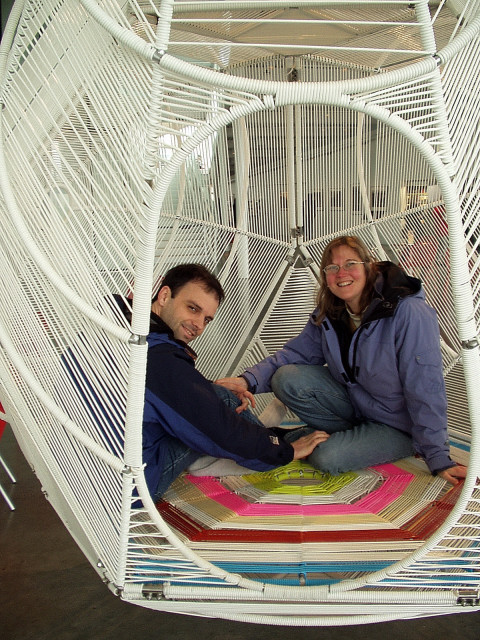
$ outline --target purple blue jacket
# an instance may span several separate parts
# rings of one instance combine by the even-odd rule
[[[425,301],[425,296],[419,280],[409,276],[399,267],[389,262],[380,262],[374,297],[364,314],[360,326],[352,336],[347,326],[343,302],[339,301],[338,315],[334,318],[326,317],[317,325],[318,310],[314,311],[302,332],[274,354],[243,373],[252,391],[258,393],[271,391],[270,381],[277,368],[287,364],[327,365],[334,379],[345,386],[358,419],[364,418],[388,425],[411,435],[415,451],[424,459],[433,474],[455,465],[450,457],[447,430],[447,404],[441,357],[439,328],[435,311]]]

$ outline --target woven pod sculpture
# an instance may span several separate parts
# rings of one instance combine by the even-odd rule
[[[479,0],[425,1],[285,1],[62,0],[16,0],[1,43],[0,213],[2,226],[0,336],[0,400],[24,454],[34,468],[51,503],[105,583],[124,600],[158,610],[273,624],[300,625],[342,625],[433,615],[479,609],[480,517],[478,484],[480,419],[478,328],[479,311],[480,117],[480,4]],[[196,342],[201,372],[211,379],[235,374],[277,349],[301,329],[313,307],[322,249],[332,238],[345,234],[359,235],[378,259],[392,260],[423,281],[428,301],[438,312],[449,407],[449,431],[454,458],[468,465],[467,479],[452,489],[415,458],[330,478],[299,462],[267,474],[220,478],[180,476],[157,506],[150,499],[143,474],[141,434],[150,303],[157,282],[169,267],[185,261],[203,263],[217,274],[228,295],[210,329]],[[131,325],[110,302],[114,294],[133,300]],[[144,508],[134,508],[139,494]],[[258,400],[260,411],[270,398]]]

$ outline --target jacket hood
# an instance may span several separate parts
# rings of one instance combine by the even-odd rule
[[[399,299],[409,295],[413,295],[421,292],[424,298],[421,283],[419,279],[409,275],[399,266],[391,262],[385,261],[377,263],[379,273],[376,281],[374,287],[376,294],[380,297],[391,302],[395,302]]]
[[[420,280],[407,274],[402,268],[391,262],[383,261],[377,263],[378,273],[374,286],[374,296],[363,317],[363,322],[370,321],[393,315],[400,300],[408,296],[417,296],[424,300],[425,297]]]

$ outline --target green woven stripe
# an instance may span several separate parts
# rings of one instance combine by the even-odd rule
[[[325,495],[331,495],[352,482],[358,475],[353,472],[347,472],[334,476],[315,469],[307,463],[300,461],[294,461],[286,465],[273,470],[244,476],[247,481],[258,489],[274,494]]]

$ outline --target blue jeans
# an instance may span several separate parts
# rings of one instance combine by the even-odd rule
[[[326,441],[319,444],[307,459],[310,464],[320,470],[334,474],[360,469],[414,455],[412,439],[408,434],[387,425],[364,418],[359,420],[356,416],[345,387],[333,379],[327,367],[312,365],[285,365],[277,370],[272,379],[272,388],[276,396],[300,418],[307,426],[288,433],[284,439],[291,442],[318,429],[325,431],[331,435]]]
[[[170,485],[179,475],[199,458],[203,454],[193,450],[180,440],[172,436],[168,435],[163,442],[165,449],[165,463],[162,471],[153,500],[156,501],[163,495]],[[239,406],[240,402],[233,392],[219,385],[212,383],[214,389],[218,397],[234,411]],[[264,428],[260,421],[248,410],[244,410],[241,415],[244,418],[259,425]]]

